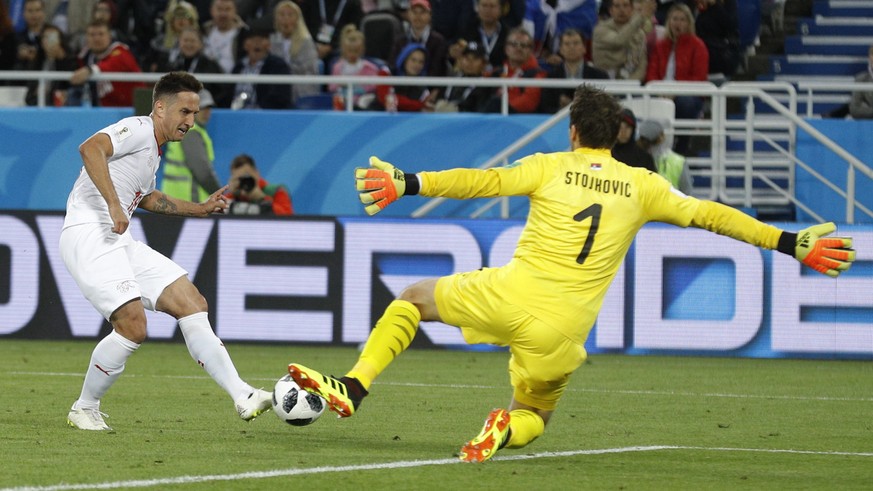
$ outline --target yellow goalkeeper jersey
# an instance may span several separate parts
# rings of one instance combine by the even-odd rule
[[[676,190],[663,178],[647,170],[628,166],[612,158],[609,150],[581,148],[574,151],[531,155],[506,167],[485,170],[463,169],[417,173],[421,184],[419,195],[435,197],[463,198],[527,195],[530,200],[530,211],[512,260],[501,268],[500,284],[494,285],[494,291],[524,308],[528,313],[552,325],[570,338],[583,343],[595,321],[608,288],[636,234],[645,223],[652,221],[664,222],[686,227],[697,217],[701,227],[774,249],[780,232],[730,208],[687,196]],[[749,228],[744,231],[737,230],[737,223]]]

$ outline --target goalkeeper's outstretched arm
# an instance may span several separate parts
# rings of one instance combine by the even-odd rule
[[[691,225],[755,245],[769,249],[774,249],[793,257],[804,264],[821,273],[835,278],[842,272],[848,270],[855,259],[855,252],[852,248],[852,239],[848,237],[824,237],[836,231],[835,223],[830,222],[812,226],[795,233],[784,231],[770,225],[765,224],[731,207],[715,202],[702,200],[692,221]]]

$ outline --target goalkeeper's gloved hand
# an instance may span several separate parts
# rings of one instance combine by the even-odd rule
[[[832,277],[836,277],[843,271],[848,270],[855,259],[855,252],[852,248],[852,239],[848,237],[838,237],[824,238],[836,230],[834,222],[828,222],[804,229],[795,234],[784,232],[780,238],[778,250],[794,257],[799,261],[817,271]]]
[[[406,174],[389,163],[385,162],[372,155],[369,160],[370,168],[355,168],[356,189],[359,193],[359,199],[365,205],[365,210],[368,215],[374,215],[390,204],[406,194],[417,194],[418,188],[418,180],[414,174]]]

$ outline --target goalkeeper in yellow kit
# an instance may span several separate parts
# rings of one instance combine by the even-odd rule
[[[522,448],[542,434],[573,373],[587,359],[584,343],[594,323],[608,288],[638,230],[647,222],[655,221],[702,228],[767,249],[776,249],[833,278],[849,268],[855,256],[850,238],[821,238],[836,229],[832,223],[813,226],[796,234],[777,229],[725,205],[685,196],[657,174],[618,162],[609,155],[620,126],[620,108],[613,97],[594,87],[579,86],[570,109],[570,138],[572,151],[530,155],[502,169],[455,169],[437,172],[405,173],[372,156],[369,169],[356,169],[356,184],[367,213],[373,215],[401,196],[418,194],[432,197],[465,198],[526,195],[530,200],[530,212],[512,260],[505,266],[423,280],[408,287],[389,305],[371,333],[355,366],[339,380],[298,364],[289,364],[289,373],[301,387],[326,399],[330,408],[342,417],[352,416],[378,375],[411,343],[421,321],[439,321],[459,327],[467,343],[487,343],[510,347],[509,368],[513,393],[509,407],[492,410],[480,434],[463,445],[459,454],[462,461],[480,462],[491,458],[499,448]]]

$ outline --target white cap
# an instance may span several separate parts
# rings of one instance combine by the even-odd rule
[[[216,105],[213,97],[211,93],[206,89],[202,89],[199,93],[200,101],[200,108],[203,109],[213,107]]]

